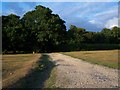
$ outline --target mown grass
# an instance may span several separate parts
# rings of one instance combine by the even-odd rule
[[[35,55],[31,54],[17,54],[15,55],[3,55],[2,58],[2,78],[3,78],[2,80],[3,84],[3,88],[13,84],[13,83],[18,82],[16,81],[23,77],[27,75],[25,74],[28,74],[29,70],[33,68],[34,68],[35,61],[36,63],[40,56],[40,54],[33,54]]]
[[[36,54],[35,55],[31,54],[18,54],[16,55],[3,55],[2,58],[2,66],[3,64],[2,71],[2,75],[4,80],[5,78],[9,77],[9,74],[14,72],[20,69],[21,69],[25,68],[26,64],[28,66],[27,64],[29,64],[33,61],[35,61],[34,58],[34,57],[38,57],[39,60],[40,55]]]
[[[4,87],[2,88],[38,88],[51,87],[55,82],[55,78],[54,78],[50,76],[53,75],[55,77],[54,73],[52,73],[56,71],[54,70],[52,70],[54,66],[54,64],[55,63],[51,62],[51,58],[48,55],[44,54],[30,55],[26,55],[22,54],[24,55],[3,55],[3,73],[4,71],[3,75],[4,79],[3,77],[3,83],[4,81],[3,85]],[[50,82],[50,84],[47,83]],[[29,67],[30,66],[32,67]],[[27,68],[29,69],[26,69]],[[13,74],[10,74],[11,73]],[[8,82],[10,83],[7,83]]]
[[[118,50],[100,50],[96,51],[82,51],[68,52],[62,52],[62,54],[68,55],[73,57],[81,59],[88,62],[100,65],[106,66],[112,68],[118,69]]]

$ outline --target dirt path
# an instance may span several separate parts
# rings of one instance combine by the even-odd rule
[[[118,87],[118,70],[114,69],[112,69],[105,67],[93,64],[88,63],[79,59],[73,58],[69,56],[64,55],[57,53],[50,53],[52,54],[48,54],[53,60],[55,62],[57,70],[56,83],[56,87],[65,88],[111,88]]]

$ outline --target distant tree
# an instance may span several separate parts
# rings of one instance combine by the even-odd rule
[[[71,25],[69,30],[68,31],[68,38],[70,41],[70,43],[82,43],[84,40],[83,34],[85,33],[85,29],[83,28],[79,28],[73,25]]]
[[[95,33],[93,32],[86,32],[83,36],[85,40],[84,43],[93,43],[94,41],[94,39],[93,38]]]
[[[115,26],[116,27],[113,27],[111,31],[111,35],[112,39],[111,38],[111,43],[120,43],[120,28]]]
[[[101,44],[99,43],[104,43],[105,41],[105,36],[100,32],[96,32],[93,36],[93,42],[96,43]]]
[[[110,43],[111,41],[110,42],[111,38],[111,30],[107,28],[104,28],[101,32],[101,33],[105,38],[104,39],[104,43]]]

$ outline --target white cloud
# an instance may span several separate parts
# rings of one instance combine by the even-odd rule
[[[102,5],[104,8],[104,4],[106,3],[101,3],[101,5],[97,2],[91,2],[93,3],[89,2],[84,2],[80,3],[74,3],[70,5],[72,6],[63,7],[65,8],[61,11],[59,12],[64,15],[62,16],[65,17],[73,15],[76,17],[84,18],[89,17],[90,17],[90,15],[94,13],[97,13],[94,11],[99,11],[97,10],[101,9]],[[89,15],[87,14],[91,14]]]
[[[91,24],[95,24],[97,22],[95,20],[91,20],[89,21]]]
[[[108,15],[113,13],[117,13],[119,11],[117,9],[119,8],[116,6],[113,7],[109,9],[111,10],[108,9],[108,11],[106,11],[95,14],[95,16],[101,16]]]
[[[12,14],[16,14],[17,16],[17,13],[12,9],[8,10],[6,13],[7,15]]]
[[[79,3],[71,4],[71,6],[67,7],[69,6],[63,8],[65,9],[61,10],[63,11],[59,13],[63,13],[63,17],[65,17],[73,15],[78,15],[76,14],[84,15],[82,14],[86,11],[84,10],[83,12],[83,9],[88,7],[91,3],[87,3],[83,2],[85,3]],[[76,13],[76,11],[77,11],[77,12]],[[81,13],[81,11],[82,11],[82,12]]]
[[[109,9],[103,12],[98,13],[94,15],[94,18],[96,18],[100,21],[103,22],[113,17],[117,17],[118,15],[118,8],[119,7],[115,6],[113,7],[112,7]]]
[[[94,20],[87,21],[90,23],[94,25],[99,28],[102,27],[104,27],[103,23],[100,22],[93,19]]]
[[[115,26],[118,26],[118,18],[115,17],[111,19],[106,22],[105,27],[107,28],[111,28]]]

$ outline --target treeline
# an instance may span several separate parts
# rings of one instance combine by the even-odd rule
[[[83,28],[79,28],[73,25],[71,25],[71,26],[67,33],[68,38],[67,42],[69,47],[68,48],[67,47],[68,51],[84,50],[102,50],[115,49],[119,49],[120,47],[119,43],[120,41],[120,28],[116,27],[116,26],[111,29],[104,28],[104,29],[99,32],[91,32],[87,31]]]
[[[25,52],[33,52],[31,51],[40,52],[50,52],[69,51],[83,50],[110,49],[117,49],[119,48],[120,34],[120,28],[116,27],[113,27],[110,31],[110,29],[105,28],[99,32],[91,32],[87,31],[83,28],[79,28],[73,25],[71,25],[69,30],[68,31],[66,30],[65,21],[60,18],[59,15],[55,14],[52,13],[52,10],[43,6],[39,6],[41,5],[35,7],[35,10],[31,11],[29,11],[23,15],[22,19],[18,16],[14,14],[11,14],[7,16],[2,16],[2,49],[4,53],[6,53],[10,51],[12,51],[12,53],[20,52],[24,53]]]

